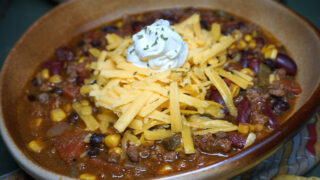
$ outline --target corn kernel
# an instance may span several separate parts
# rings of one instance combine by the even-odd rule
[[[256,38],[258,35],[257,31],[255,29],[252,33],[253,38]]]
[[[250,128],[249,124],[245,123],[239,123],[238,131],[243,134],[248,134],[249,132]]]
[[[240,72],[250,76],[253,77],[254,76],[254,72],[250,69],[248,68],[244,68],[240,70]]]
[[[254,131],[255,127],[254,125],[250,124],[249,125],[250,132]]]
[[[61,82],[62,82],[62,80],[61,76],[56,74],[56,75],[51,76],[49,80],[50,83],[57,84]]]
[[[238,40],[242,38],[243,36],[242,32],[238,30],[234,30],[236,31],[233,31],[232,36],[236,39],[234,40]]]
[[[91,115],[92,113],[92,108],[89,106],[83,106],[82,108],[81,106],[81,111],[80,111],[82,115]]]
[[[80,179],[89,180],[96,180],[96,176],[93,175],[88,173],[83,173],[85,174],[81,174],[79,177]]]
[[[165,165],[159,170],[159,174],[165,174],[173,170],[172,166],[168,164]]]
[[[233,44],[229,47],[229,49],[233,49],[237,47],[235,46],[237,45]]]
[[[90,104],[90,102],[88,100],[84,99],[79,103],[83,106],[89,106]]]
[[[257,132],[259,132],[263,130],[264,126],[263,124],[255,124],[254,127],[255,125],[255,129],[253,129]]]
[[[31,126],[31,127],[35,128],[40,127],[43,121],[43,119],[41,118],[37,118],[33,120],[32,119]]]
[[[267,49],[264,55],[265,60],[266,59],[270,59],[275,60],[277,56],[278,52],[279,51],[275,48],[271,48],[273,49]]]
[[[61,121],[66,118],[66,114],[65,113],[62,109],[58,108],[56,109],[54,109],[50,111],[50,117],[52,121],[57,122]]]
[[[118,134],[113,134],[106,136],[104,140],[106,146],[110,148],[117,147],[119,145],[121,138],[122,137]]]
[[[232,83],[230,86],[230,90],[232,95],[232,97],[237,97],[240,91],[240,87]]]
[[[41,151],[44,147],[44,145],[42,141],[40,140],[32,140],[32,141],[28,143],[28,147],[31,148],[29,149],[36,153],[40,153]]]
[[[121,28],[123,26],[123,22],[122,21],[118,21],[116,24],[116,25],[117,28]]]
[[[44,69],[41,71],[41,75],[42,79],[49,79],[50,76],[49,71],[48,69]]]
[[[274,49],[275,47],[275,45],[271,44],[267,45],[266,45],[261,49],[261,53],[265,54],[266,52],[267,51],[271,49]]]
[[[138,15],[140,16],[137,16],[136,20],[141,21],[143,20],[143,16],[142,15]]]
[[[119,147],[113,147],[115,148],[110,148],[108,152],[109,154],[114,153],[121,155],[122,151],[123,150]]]
[[[85,58],[85,56],[84,58],[83,56],[79,58],[78,62],[79,64],[84,62]]]
[[[250,34],[246,34],[244,37],[244,39],[246,42],[250,42],[252,40],[252,36]]]
[[[237,49],[242,50],[243,50],[247,47],[247,43],[245,41],[241,40],[240,40],[237,45]]]
[[[62,107],[64,111],[68,113],[71,112],[72,108],[71,104],[67,103],[69,104],[62,105],[64,106]]]
[[[255,40],[251,40],[248,45],[249,49],[253,50],[256,46],[256,41]]]

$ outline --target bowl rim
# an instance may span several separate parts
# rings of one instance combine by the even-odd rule
[[[207,178],[210,170],[212,170],[216,167],[222,167],[226,166],[226,162],[230,162],[231,164],[236,165],[238,161],[243,161],[245,157],[252,155],[254,153],[261,152],[262,147],[270,146],[271,147],[265,155],[260,157],[255,157],[255,162],[250,162],[250,166],[242,167],[241,171],[247,170],[261,162],[275,152],[283,143],[293,136],[296,131],[304,124],[315,111],[318,106],[319,106],[318,101],[320,98],[320,84],[319,82],[312,94],[295,113],[292,114],[289,119],[278,128],[283,130],[281,131],[274,131],[266,137],[263,142],[256,143],[255,145],[241,151],[241,152],[231,156],[217,163],[197,169],[167,176],[160,177],[154,179],[165,179],[188,178],[192,179],[194,174],[204,173],[199,177],[203,178]],[[7,148],[21,168],[31,175],[31,176],[43,179],[51,178],[62,179],[73,179],[73,178],[51,171],[39,165],[25,155],[18,147],[8,131],[3,115],[3,111],[1,106],[0,111],[0,132]],[[4,73],[3,69],[7,69],[8,64],[9,64],[7,60],[11,58],[16,49],[36,26],[49,18],[53,14],[63,8],[67,8],[79,0],[70,0],[62,3],[50,10],[29,26],[10,51],[3,64],[0,79],[0,104],[4,104],[2,102]],[[292,14],[300,21],[304,22],[317,36],[318,40],[320,41],[320,31],[311,22],[301,15],[288,7],[276,1],[264,0],[271,4],[273,3]],[[288,128],[289,120],[291,126],[295,126],[297,128]],[[299,117],[307,117],[303,120],[299,120]],[[231,177],[236,174],[232,173],[228,176]],[[216,170],[215,172],[220,172]]]

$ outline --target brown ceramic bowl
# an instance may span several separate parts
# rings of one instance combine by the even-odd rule
[[[39,64],[49,58],[54,52],[55,48],[65,44],[74,37],[88,30],[101,25],[109,21],[119,18],[125,14],[133,14],[145,11],[178,7],[193,7],[221,9],[254,22],[270,32],[285,45],[291,55],[296,61],[299,69],[297,79],[301,84],[303,91],[293,112],[285,123],[276,131],[271,134],[263,141],[223,161],[201,169],[165,177],[169,179],[206,179],[213,178],[217,179],[226,178],[236,175],[256,165],[274,152],[303,125],[314,110],[320,97],[320,60],[320,47],[319,32],[311,25],[299,16],[283,6],[271,0],[204,0],[200,1],[190,0],[119,0],[115,1],[109,0],[70,0],[54,9],[41,18],[29,28],[17,43],[8,56],[2,69],[0,91],[1,133],[7,146],[21,167],[34,177],[38,179],[70,179],[42,167],[29,157],[24,145],[18,140],[23,134],[17,126],[16,109],[16,103],[25,85]]]

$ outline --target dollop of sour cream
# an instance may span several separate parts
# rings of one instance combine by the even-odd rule
[[[164,71],[170,68],[177,68],[182,66],[186,60],[188,52],[188,47],[187,43],[183,41],[181,36],[177,33],[171,29],[169,21],[161,19],[151,25],[147,26],[137,33],[133,35],[133,43],[128,49],[126,54],[128,61],[135,65],[143,68],[147,68],[155,71],[160,72]]]

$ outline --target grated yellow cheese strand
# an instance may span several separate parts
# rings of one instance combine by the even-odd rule
[[[170,112],[171,130],[174,132],[180,132],[182,129],[182,123],[180,109],[179,100],[179,96],[177,82],[171,82],[170,87],[170,92],[169,99],[170,105],[169,103]]]
[[[155,112],[154,110],[151,114],[150,113],[148,117],[150,118],[164,122],[168,124],[170,123],[170,116],[167,114],[166,113],[155,110]]]
[[[83,115],[83,113],[81,113],[81,111],[82,107],[81,107],[80,103],[77,102],[72,105],[73,108],[84,122],[85,122],[86,125],[88,130],[93,131],[97,130],[98,129],[100,125],[95,118],[91,115]]]
[[[204,129],[209,128],[230,127],[230,128],[232,127],[236,128],[237,126],[227,121],[223,120],[209,120],[205,121],[199,121],[201,122],[193,121],[194,122],[190,121],[185,124],[188,125],[190,127],[195,128],[199,128]]]
[[[140,112],[139,114],[141,117],[145,117],[152,112],[161,105],[169,99],[165,97],[161,97],[155,101],[151,103],[146,105]]]
[[[144,133],[144,137],[148,140],[159,140],[169,137],[173,135],[171,131],[169,130],[162,129],[158,129],[156,130],[151,131],[149,130],[145,130]]]
[[[137,97],[130,105],[126,111],[120,116],[118,120],[114,125],[115,129],[116,129],[120,132],[123,132],[131,122],[141,109],[143,106],[147,101],[152,94],[153,93],[146,91],[148,92],[141,92]]]
[[[209,133],[214,134],[220,131],[225,132],[229,132],[233,131],[238,130],[238,127],[236,126],[234,127],[224,127],[214,128],[203,130],[194,131],[193,134],[196,135],[203,135]]]
[[[102,70],[100,75],[106,78],[132,78],[134,77],[133,72],[130,72],[122,70]]]
[[[231,94],[230,90],[226,84],[222,79],[216,72],[211,70],[212,69],[206,68],[205,71],[206,74],[210,80],[217,89],[221,95],[226,105],[229,110],[231,115],[235,117],[237,116],[237,110],[233,102],[232,94]]]
[[[230,80],[234,83],[241,87],[243,89],[247,89],[249,82],[243,79],[242,78],[232,74],[232,73],[226,71],[222,69],[216,69],[216,70],[221,76],[226,78]]]
[[[186,120],[185,120],[184,116],[182,119],[184,123],[183,124],[183,128],[181,133],[182,135],[182,139],[184,148],[184,152],[187,154],[191,154],[195,153],[195,150],[192,137],[191,131],[189,126],[185,125]]]

